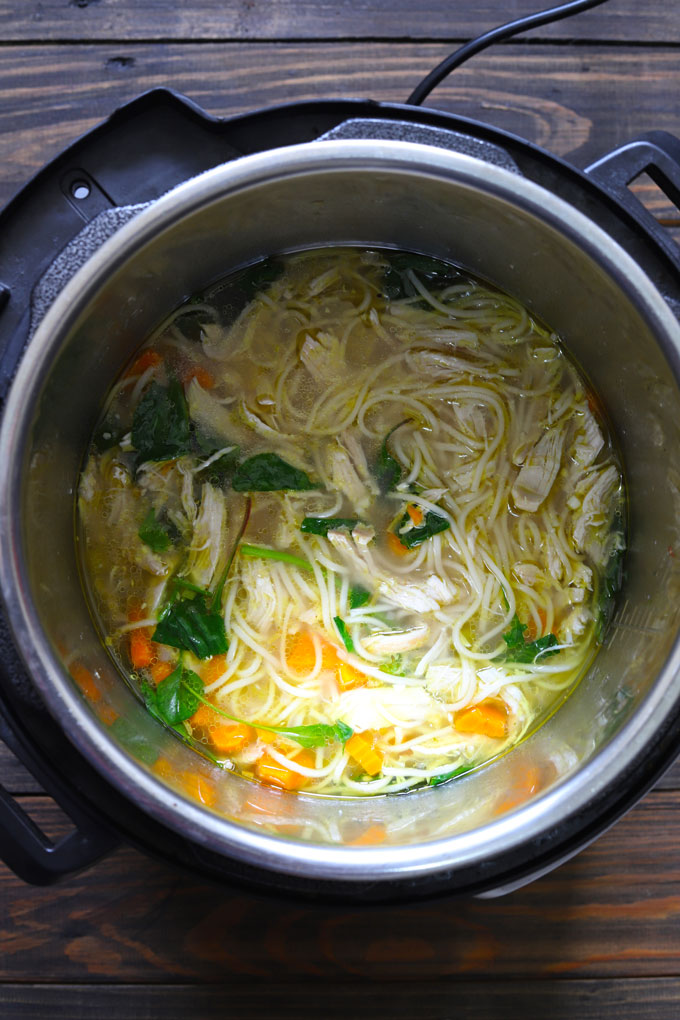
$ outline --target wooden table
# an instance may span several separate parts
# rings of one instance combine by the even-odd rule
[[[0,865],[0,1012],[5,1018],[32,1017],[223,1017],[522,1018],[676,1018],[680,1013],[680,768],[676,766],[624,820],[571,863],[522,890],[499,900],[446,902],[361,912],[267,902],[176,872],[125,847],[82,876],[45,890],[25,886]],[[509,18],[532,10],[536,0],[478,0],[474,3],[415,0],[194,0],[180,5],[168,0],[0,0],[0,205],[60,149],[125,101],[156,85],[173,86],[215,115],[229,115],[276,103],[332,95],[403,101],[420,77],[458,43]],[[603,7],[480,55],[435,91],[430,104],[516,132],[580,166],[643,131],[659,127],[680,135],[680,3],[676,0],[613,0]],[[51,833],[64,831],[65,819],[8,752],[0,751],[0,779]],[[643,179],[637,193],[670,229],[679,227],[678,213]]]

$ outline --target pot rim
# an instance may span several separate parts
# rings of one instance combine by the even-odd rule
[[[165,826],[211,850],[266,869],[309,878],[382,881],[468,868],[538,840],[564,820],[571,820],[614,785],[626,767],[653,745],[659,724],[676,710],[680,697],[680,643],[677,638],[653,688],[618,734],[579,770],[530,803],[476,829],[426,843],[384,847],[339,847],[281,839],[239,826],[175,793],[109,740],[106,733],[63,672],[50,647],[32,602],[22,557],[21,478],[22,453],[30,437],[33,410],[50,370],[51,360],[81,312],[110,275],[157,234],[211,202],[289,176],[310,173],[377,171],[434,177],[486,192],[516,205],[577,243],[626,291],[652,327],[677,380],[680,376],[680,326],[660,293],[630,255],[602,229],[562,199],[525,177],[466,155],[414,142],[354,140],[306,143],[247,156],[186,181],[151,204],[109,238],[63,288],[38,327],[22,359],[6,403],[0,435],[0,588],[15,641],[29,672],[49,710],[71,741],[112,785]],[[409,793],[411,797],[437,796],[437,789]]]

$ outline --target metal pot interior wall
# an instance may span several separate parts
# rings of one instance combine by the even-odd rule
[[[218,180],[219,170],[208,174],[181,200],[149,215],[134,238],[129,225],[80,272],[69,304],[58,301],[36,334],[30,374],[19,375],[25,417],[8,428],[3,448],[20,451],[8,472],[18,519],[14,557],[19,591],[6,596],[24,656],[53,713],[109,780],[177,831],[225,853],[292,872],[310,867],[297,839],[340,851],[370,825],[380,823],[387,835],[375,877],[409,869],[404,858],[389,860],[389,847],[413,847],[413,874],[419,869],[417,846],[445,839],[449,865],[536,834],[585,802],[595,774],[609,783],[641,747],[679,691],[673,665],[665,665],[675,643],[680,615],[678,562],[668,550],[679,550],[680,464],[677,324],[639,270],[635,274],[620,251],[576,214],[573,230],[563,206],[512,174],[462,157],[426,157],[373,159],[367,144],[295,164],[291,155],[254,175]],[[537,733],[504,759],[451,785],[397,797],[346,801],[279,794],[220,771],[200,760],[148,715],[121,680],[102,646],[82,593],[74,533],[74,497],[82,456],[108,387],[137,346],[173,307],[228,271],[268,254],[331,243],[415,249],[451,260],[516,296],[557,332],[603,398],[622,448],[630,494],[630,538],[625,587],[608,639],[578,690]],[[70,678],[81,666],[93,673],[103,698],[91,707],[83,703]],[[363,851],[353,860],[334,857],[330,872],[343,878],[372,873],[371,861]],[[181,779],[198,770],[217,793],[214,805],[201,807]],[[514,799],[509,796],[532,765],[546,779],[542,789]],[[255,850],[244,833],[261,830],[263,817],[275,842]],[[103,704],[130,723],[125,732],[102,723]],[[149,774],[149,745],[169,766]],[[485,828],[501,818],[506,828],[485,844]],[[311,867],[327,875],[322,852]]]

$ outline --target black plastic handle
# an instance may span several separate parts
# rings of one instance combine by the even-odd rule
[[[35,885],[48,885],[89,867],[114,848],[120,842],[117,838],[103,829],[100,824],[91,822],[80,813],[77,823],[77,827],[56,842],[52,841],[35,823],[14,798],[0,784],[0,859],[21,879]]]
[[[652,131],[637,138],[606,155],[589,166],[585,172],[619,202],[654,238],[680,273],[680,248],[668,233],[637,199],[628,186],[641,174],[646,172],[674,205],[680,210],[680,139],[665,131]]]

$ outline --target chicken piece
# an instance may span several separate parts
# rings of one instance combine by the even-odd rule
[[[588,467],[593,463],[604,444],[604,439],[595,417],[587,406],[585,406],[582,420],[578,429],[572,451],[573,459],[582,467]]]
[[[534,587],[539,579],[543,576],[542,572],[537,565],[527,562],[516,562],[513,566],[512,571],[520,582],[530,587]]]
[[[395,630],[370,634],[362,640],[362,645],[369,653],[386,656],[412,650],[422,646],[427,640],[429,633],[429,628],[427,624],[421,624],[404,630]]]
[[[436,377],[454,378],[464,376],[489,377],[497,374],[473,361],[444,352],[427,350],[417,350],[411,354],[409,359],[414,365],[417,371],[429,374]]]
[[[191,581],[200,587],[208,589],[213,581],[222,550],[226,518],[226,505],[223,493],[207,482],[202,488],[200,509],[196,516],[187,564],[185,570]]]
[[[518,509],[535,512],[549,493],[560,467],[565,432],[560,428],[552,428],[545,432],[526,458],[512,488],[512,497]]]
[[[234,429],[229,409],[208,391],[202,388],[195,378],[190,381],[187,393],[187,401],[191,420],[203,429],[210,435],[224,441],[225,445],[233,441]]]
[[[372,494],[368,486],[360,477],[347,450],[338,442],[329,451],[327,460],[329,479],[332,487],[341,492],[347,497],[353,507],[360,513],[365,512],[372,500]]]
[[[578,551],[585,551],[591,531],[600,527],[606,523],[612,510],[612,502],[620,483],[619,474],[614,464],[597,473],[594,480],[583,499],[580,512],[575,517],[573,528],[573,541]]]
[[[300,359],[303,363],[315,381],[327,385],[332,385],[342,378],[346,370],[343,348],[339,339],[331,334],[319,331],[315,337],[307,334],[300,351]]]
[[[584,607],[579,606],[573,609],[559,627],[558,638],[561,643],[569,644],[574,643],[575,639],[583,634],[592,617],[590,611]]]
[[[358,547],[366,547],[375,537],[375,530],[372,526],[359,523],[352,530],[351,534],[354,541]]]

